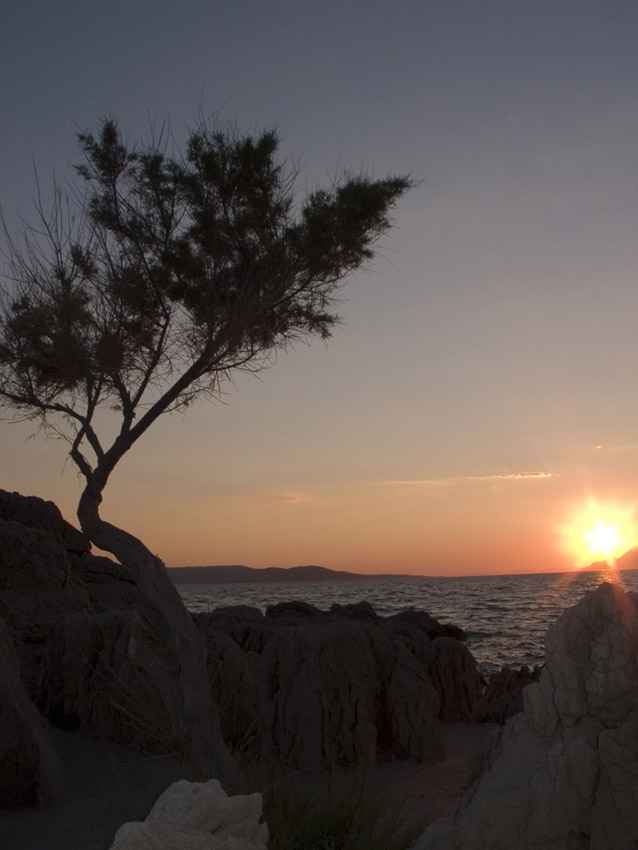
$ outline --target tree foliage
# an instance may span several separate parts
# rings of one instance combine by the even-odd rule
[[[406,176],[383,179],[346,175],[332,185],[299,198],[294,175],[278,158],[279,140],[271,130],[254,137],[202,123],[189,136],[183,153],[170,152],[166,138],[137,145],[127,145],[114,119],[106,119],[97,132],[78,135],[84,160],[74,168],[79,183],[70,196],[57,191],[51,214],[39,207],[39,222],[18,241],[8,238],[8,279],[0,308],[0,402],[16,417],[40,420],[45,426],[62,428],[71,443],[70,453],[97,498],[118,460],[162,413],[187,406],[198,396],[218,396],[225,380],[236,370],[261,370],[275,350],[301,339],[329,336],[336,319],[335,302],[343,279],[373,256],[373,244],[391,225],[390,212],[412,182]],[[119,411],[119,430],[106,444],[100,432],[99,411],[105,407]]]

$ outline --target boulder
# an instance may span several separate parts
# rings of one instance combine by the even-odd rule
[[[144,821],[124,824],[117,832],[111,850],[189,850],[267,850],[268,826],[260,822],[262,807],[261,794],[227,796],[218,781],[212,780],[205,783],[192,783],[182,779],[170,786],[159,798]]]
[[[224,743],[206,672],[206,651],[203,639],[195,627],[176,590],[162,568],[154,580],[122,564],[89,554],[84,536],[64,521],[54,504],[43,500],[0,492],[0,553],[0,616],[6,617],[8,628],[20,656],[23,682],[36,705],[55,723],[123,743],[133,744],[158,754],[182,753],[190,777],[224,776],[232,765]]]
[[[54,503],[34,496],[25,496],[15,492],[11,492],[0,489],[0,519],[14,521],[31,528],[35,528],[46,532],[67,551],[78,553],[90,551],[91,545],[89,538],[65,520],[60,511]]]
[[[13,808],[21,806],[32,806],[43,807],[59,801],[65,792],[60,765],[56,757],[43,720],[20,681],[19,661],[4,623],[0,619],[0,808]]]
[[[194,614],[196,619],[205,636],[208,653],[207,671],[214,701],[219,710],[221,726],[225,741],[234,750],[255,749],[262,732],[261,716],[259,702],[260,696],[257,684],[259,673],[259,656],[241,649],[238,643],[229,635],[210,626],[205,619],[208,615]]]
[[[380,625],[383,631],[390,634],[407,646],[426,672],[437,692],[439,699],[439,719],[445,722],[469,720],[480,700],[484,689],[484,683],[474,658],[460,639],[448,636],[445,628],[425,612],[411,610],[388,618]]]
[[[488,768],[451,814],[430,826],[416,844],[414,850],[505,850],[514,847],[524,850],[552,850],[562,848],[605,850],[629,850],[638,846],[638,622],[637,600],[616,585],[604,584],[564,613],[546,636],[546,663],[538,681],[523,689],[523,711],[507,721],[502,739]]]
[[[35,510],[28,514],[29,519],[40,516],[60,532],[56,537],[49,531],[13,520],[0,520],[0,617],[4,618],[21,662],[22,680],[32,699],[38,703],[41,683],[43,653],[52,625],[61,617],[71,613],[87,613],[91,611],[91,604],[86,587],[74,572],[68,555],[61,542],[62,538],[61,525],[55,525],[56,513],[48,510],[38,514]],[[4,516],[9,515],[7,498],[0,501]]]
[[[317,768],[334,764],[373,764],[377,758],[411,758],[423,762],[441,758],[444,753],[439,719],[468,719],[481,692],[481,679],[472,656],[461,642],[447,635],[439,623],[424,612],[408,612],[405,617],[379,617],[368,603],[334,606],[326,613],[309,604],[293,601],[269,607],[265,618],[252,608],[228,608],[193,616],[209,647],[208,673],[227,743],[265,758],[272,758],[292,768]]]
[[[523,710],[523,688],[539,679],[542,667],[538,666],[531,668],[527,666],[515,667],[505,666],[490,675],[484,692],[479,702],[475,707],[472,715],[475,722],[499,723],[503,724],[511,717]]]

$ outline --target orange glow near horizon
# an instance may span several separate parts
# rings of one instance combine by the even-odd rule
[[[612,563],[630,549],[638,544],[638,527],[635,505],[624,506],[609,502],[599,502],[592,498],[585,507],[575,511],[568,522],[560,528],[564,550],[573,562],[575,568],[582,568],[601,560]]]

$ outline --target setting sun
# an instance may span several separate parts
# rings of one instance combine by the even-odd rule
[[[615,558],[622,554],[629,547],[620,536],[616,525],[606,525],[599,522],[590,530],[584,534],[589,544],[590,552],[592,556],[602,555],[606,558]]]
[[[572,559],[576,567],[584,567],[601,560],[613,561],[619,557],[638,543],[638,531],[635,506],[620,506],[616,504],[598,502],[592,499],[587,506],[574,513],[570,521],[561,527],[564,548]]]

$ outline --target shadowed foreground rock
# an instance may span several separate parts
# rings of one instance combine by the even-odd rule
[[[480,702],[473,710],[473,721],[481,723],[503,723],[524,709],[523,693],[524,688],[539,679],[542,667],[538,666],[531,668],[527,666],[519,667],[504,667],[489,676],[488,682]]]
[[[524,689],[524,711],[507,722],[501,743],[488,770],[460,802],[456,812],[432,825],[415,845],[415,850],[512,850],[634,850],[638,845],[638,616],[636,599],[616,585],[604,584],[562,615],[546,636],[547,662],[538,682]]]
[[[227,741],[237,749],[294,768],[316,769],[331,765],[375,764],[377,758],[410,758],[423,763],[444,757],[440,721],[468,719],[479,698],[483,686],[474,659],[451,627],[441,625],[423,612],[408,611],[390,618],[378,617],[368,603],[334,607],[326,613],[304,602],[289,602],[270,607],[264,617],[258,609],[240,605],[194,616],[209,649],[208,672]]]
[[[143,592],[134,572],[124,565],[89,554],[89,539],[65,522],[53,503],[0,490],[0,617],[4,618],[20,660],[22,681],[37,708],[54,724],[134,746],[156,754],[182,756],[190,777],[226,776],[230,763],[206,676],[206,652],[204,643],[167,576],[153,590],[161,605]]]
[[[58,802],[64,791],[61,767],[54,753],[44,722],[20,681],[19,661],[3,622],[0,618],[0,807],[12,808],[23,805],[42,807]]]

